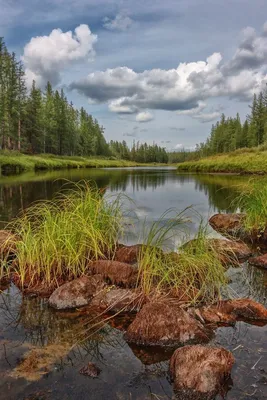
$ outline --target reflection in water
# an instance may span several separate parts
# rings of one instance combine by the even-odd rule
[[[46,301],[35,298],[22,298],[16,287],[12,286],[0,294],[0,400],[22,399],[69,400],[87,399],[94,400],[104,399],[119,400],[171,399],[173,395],[168,375],[168,359],[172,355],[165,351],[151,351],[133,346],[129,347],[123,339],[123,331],[131,321],[121,317],[88,333],[88,327],[95,325],[94,314],[90,311],[83,315],[75,313],[68,314],[56,312],[48,307]],[[139,218],[134,231],[129,228],[127,241],[134,243],[140,238],[140,232],[145,221],[147,227],[159,218],[163,212],[170,208],[182,210],[192,204],[197,212],[206,220],[213,213],[219,211],[234,212],[233,200],[241,185],[247,182],[247,177],[203,175],[178,175],[174,169],[137,169],[76,170],[48,172],[35,174],[31,172],[20,176],[0,177],[0,221],[8,221],[34,201],[42,199],[51,199],[66,183],[66,179],[76,182],[83,179],[95,181],[99,188],[104,188],[107,195],[122,192],[133,200],[129,216]],[[260,400],[266,398],[267,367],[266,362],[266,339],[267,327],[260,328],[239,322],[234,328],[219,328],[213,344],[222,345],[233,351],[237,361],[233,373],[234,386],[227,396],[227,400],[254,398]],[[231,281],[227,295],[240,295],[253,297],[266,305],[267,289],[267,273],[245,265],[239,268],[231,269],[227,273]],[[46,374],[38,381],[29,383],[24,379],[14,379],[10,375],[26,354],[34,350],[56,348],[63,350],[57,356],[55,364],[46,366],[41,372]],[[96,380],[81,375],[78,371],[89,362],[94,362],[103,370]],[[192,231],[197,231],[198,220],[189,226]],[[82,343],[76,346],[77,338],[85,339]],[[255,369],[250,369],[260,360]]]

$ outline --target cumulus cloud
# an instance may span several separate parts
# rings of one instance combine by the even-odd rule
[[[178,150],[180,150],[184,148],[183,144],[179,143],[175,145],[175,149]]]
[[[141,123],[148,122],[154,119],[153,115],[149,112],[145,111],[146,112],[139,112],[136,116],[136,121]]]
[[[61,77],[61,73],[65,68],[74,63],[80,61],[89,60],[94,57],[94,44],[97,40],[97,36],[91,33],[89,26],[82,24],[75,29],[74,33],[70,31],[66,32],[63,32],[59,29],[55,29],[47,36],[40,36],[32,38],[29,43],[26,44],[22,58],[25,65],[25,70],[28,83],[31,84],[33,78],[39,86],[44,86],[49,81],[53,84],[59,84]]]
[[[205,102],[209,99],[223,96],[242,101],[251,99],[254,93],[262,89],[267,81],[266,69],[267,61],[267,25],[265,25],[263,33],[259,36],[250,27],[243,32],[243,38],[239,47],[230,61],[224,62],[220,53],[214,53],[204,61],[185,63],[180,63],[176,69],[165,70],[161,69],[153,69],[140,72],[136,72],[132,69],[127,67],[119,67],[91,73],[86,77],[71,84],[70,89],[74,89],[93,101],[100,103],[108,103],[111,111],[118,113],[143,115],[140,113],[155,109],[173,111],[181,115],[187,115],[204,122],[210,121],[218,117],[218,110],[207,111]],[[248,62],[248,56],[244,57],[247,51],[250,55],[254,62]]]
[[[119,13],[113,19],[106,17],[104,18],[103,22],[103,26],[107,29],[113,31],[125,31],[130,28],[133,23],[133,21],[129,16],[122,14],[124,13]]]

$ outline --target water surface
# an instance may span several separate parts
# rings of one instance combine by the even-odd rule
[[[78,318],[54,311],[48,308],[45,301],[34,298],[23,298],[16,287],[12,286],[0,292],[0,399],[57,399],[115,399],[171,399],[173,395],[168,375],[168,360],[171,355],[164,351],[149,354],[142,348],[128,346],[123,339],[123,329],[129,322],[121,318],[103,328],[96,334],[92,335],[80,346],[71,347],[76,341],[76,337],[83,331],[87,316]],[[108,196],[123,193],[131,199],[129,217],[139,219],[134,230],[130,223],[126,228],[125,243],[135,243],[141,240],[144,221],[147,227],[159,218],[166,209],[182,210],[191,205],[205,221],[215,212],[229,212],[234,211],[233,201],[240,185],[248,181],[247,177],[217,175],[197,175],[177,174],[173,168],[130,168],[128,169],[75,170],[38,173],[29,173],[18,176],[0,176],[0,218],[2,227],[22,210],[35,201],[43,199],[51,199],[69,180],[77,182],[83,179],[95,182]],[[235,327],[218,329],[212,344],[221,345],[233,352],[236,360],[232,375],[233,385],[227,395],[227,399],[265,399],[267,395],[267,327],[253,326],[239,322]],[[67,346],[63,348],[52,369],[45,370],[42,378],[34,382],[12,377],[12,373],[26,352],[35,347],[53,348],[67,342]],[[243,267],[227,271],[231,281],[230,289],[231,293],[255,298],[266,305],[267,285],[267,274],[260,270]],[[90,361],[96,362],[102,371],[97,380],[79,374],[79,370]],[[197,230],[199,219],[194,217],[189,229],[192,234]],[[176,246],[180,239],[178,234],[172,245]]]

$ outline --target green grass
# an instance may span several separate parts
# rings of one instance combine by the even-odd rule
[[[27,284],[33,285],[41,281],[46,284],[62,279],[66,280],[75,278],[84,274],[88,267],[88,261],[108,257],[117,242],[122,225],[120,197],[114,199],[105,199],[100,191],[83,182],[75,185],[75,189],[67,191],[51,201],[39,202],[33,205],[18,218],[11,222],[8,228],[15,232],[19,239],[16,243],[16,258],[15,265],[22,287],[26,279]]]
[[[241,193],[237,196],[234,202],[235,206],[245,213],[244,222],[244,227],[245,231],[249,232],[258,231],[258,235],[265,230],[267,226],[267,180],[265,179],[258,180],[254,179],[250,179],[245,186],[243,183]]]
[[[150,165],[148,164],[137,164],[139,163],[123,160],[117,160],[105,158],[89,157],[85,157],[57,156],[45,154],[35,155],[25,155],[18,152],[2,151],[0,154],[0,167],[2,171],[13,172],[17,173],[25,171],[40,170],[51,170],[71,168],[96,168],[119,167],[133,167],[141,165]]]
[[[225,275],[225,268],[222,262],[222,255],[219,255],[208,239],[206,228],[200,223],[199,229],[193,240],[179,248],[177,253],[163,253],[161,249],[172,233],[175,228],[177,233],[177,226],[181,226],[181,234],[183,231],[182,225],[185,223],[184,212],[179,214],[166,225],[162,225],[162,220],[166,217],[165,213],[160,221],[154,223],[148,234],[145,244],[139,256],[139,283],[143,292],[147,295],[151,295],[168,293],[190,304],[195,304],[201,301],[212,301],[220,296],[221,290],[227,285],[227,279]]]
[[[251,149],[240,149],[234,152],[226,154],[218,155],[202,159],[197,161],[189,162],[182,163],[177,165],[178,171],[195,172],[200,172],[207,173],[211,172],[220,173],[231,173],[262,174],[267,174],[267,151],[260,150],[259,148],[255,148]]]

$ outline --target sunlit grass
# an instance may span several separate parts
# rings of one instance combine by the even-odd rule
[[[120,198],[112,199],[105,199],[100,191],[84,182],[75,185],[75,189],[64,192],[51,201],[39,202],[33,205],[10,224],[10,229],[16,232],[19,239],[16,245],[16,264],[17,272],[23,285],[25,278],[30,279],[32,284],[37,281],[49,283],[53,280],[75,278],[85,273],[88,267],[88,261],[109,257],[116,244],[122,229],[122,220]]]
[[[185,220],[185,212],[177,214],[175,219],[170,219],[167,224],[161,224],[167,215],[165,213],[161,219],[153,224],[147,236],[146,240],[139,257],[139,283],[143,292],[147,295],[169,293],[192,304],[202,300],[212,301],[220,296],[222,288],[226,286],[227,282],[225,275],[225,269],[222,259],[222,251],[220,255],[208,237],[206,228],[201,222],[198,231],[191,241],[185,244],[179,248],[177,253],[171,252],[165,253],[161,250],[164,246],[166,241],[170,239],[170,235],[178,234],[177,229],[180,225],[180,236],[183,232]]]

